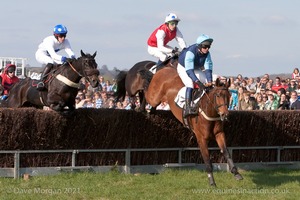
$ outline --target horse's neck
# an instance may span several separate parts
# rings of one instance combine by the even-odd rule
[[[79,68],[75,66],[77,66],[75,62],[71,62],[73,63],[69,63],[68,65],[64,65],[60,66],[61,70],[61,72],[59,69],[59,74],[63,75],[64,76],[70,80],[76,83],[80,83],[79,82],[81,78],[80,74],[82,73]]]
[[[199,108],[204,112],[205,112],[206,115],[210,117],[217,117],[219,116],[214,106],[214,96],[212,91],[209,92],[204,94],[200,100],[199,101]]]

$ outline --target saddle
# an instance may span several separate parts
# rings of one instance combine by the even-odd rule
[[[177,95],[174,100],[177,106],[183,109],[184,109],[185,103],[185,97],[186,87],[184,87],[180,89]],[[192,96],[192,101],[195,103],[193,104],[197,104],[199,100],[200,100],[204,93],[203,91],[202,94],[200,89],[193,89]]]
[[[49,84],[47,84],[51,79],[57,70],[58,70],[59,66],[61,66],[61,64],[54,64],[54,65],[50,71],[50,72],[46,74],[45,81],[43,81],[45,89],[46,87],[47,89],[47,85]],[[33,79],[32,77],[32,87],[36,87],[39,82],[41,82],[41,77],[37,78],[35,78]],[[42,76],[42,73],[39,75]]]
[[[180,89],[174,101],[175,101],[176,105],[181,108],[183,109],[182,115],[183,121],[184,126],[190,130],[192,131],[190,125],[190,120],[187,119],[189,118],[184,118],[183,115],[185,104],[185,95],[186,87],[184,87]],[[192,100],[195,105],[196,105],[196,109],[199,110],[199,108],[200,104],[198,103],[206,91],[201,90],[198,88],[194,88],[192,92]]]

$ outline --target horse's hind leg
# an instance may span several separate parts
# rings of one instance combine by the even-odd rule
[[[222,152],[229,166],[230,172],[234,174],[234,175],[237,180],[242,180],[243,178],[239,172],[238,172],[237,168],[234,164],[230,154],[226,146],[225,137],[225,136],[224,132],[219,132],[216,136],[216,140],[220,149],[221,149],[221,154]]]
[[[199,141],[198,139],[198,144],[200,148],[200,151],[204,161],[206,167],[206,171],[208,176],[209,184],[212,186],[216,186],[216,185],[213,174],[213,169],[208,148],[208,143],[206,139],[202,139]]]

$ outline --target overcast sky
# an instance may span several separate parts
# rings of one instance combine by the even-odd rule
[[[214,64],[214,73],[227,76],[241,74],[245,76],[259,76],[265,73],[291,73],[295,67],[300,67],[300,11],[300,0],[213,0],[209,1],[197,0],[176,1],[152,0],[75,0],[10,0],[1,2],[0,25],[1,36],[0,43],[0,57],[23,57],[28,58],[27,64],[34,66],[41,66],[35,59],[34,55],[38,45],[44,37],[52,34],[53,28],[56,24],[64,24],[69,30],[67,37],[71,42],[72,47],[77,56],[80,56],[80,50],[91,54],[97,51],[97,62],[99,66],[107,65],[110,70],[116,67],[120,69],[129,69],[136,63],[143,60],[149,60],[158,61],[153,57],[147,53],[147,40],[152,31],[164,22],[165,16],[171,12],[176,13],[181,20],[179,27],[188,45],[195,43],[197,36],[203,33],[210,36],[215,40],[210,50]],[[171,46],[179,46],[172,41]]]

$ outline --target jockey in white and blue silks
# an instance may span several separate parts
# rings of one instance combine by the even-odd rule
[[[205,87],[202,83],[205,83],[210,86],[212,83],[212,74],[213,64],[209,50],[210,47],[213,41],[213,39],[206,35],[202,34],[197,39],[196,43],[183,50],[179,56],[178,62],[177,71],[182,81],[186,87],[186,109],[184,113],[184,117],[190,115],[194,115],[198,114],[198,110],[195,107],[192,102],[192,93],[194,86],[194,84],[204,91]]]
[[[44,82],[46,78],[48,73],[50,72],[54,65],[55,64],[61,64],[67,61],[67,57],[57,54],[58,51],[64,50],[70,58],[75,58],[75,55],[72,49],[69,41],[66,37],[68,32],[67,27],[61,24],[59,24],[54,27],[53,31],[53,35],[47,37],[43,39],[42,43],[40,43],[37,50],[35,55],[38,62],[46,65],[44,70],[41,76],[40,82],[36,85],[38,90],[43,90],[44,88]]]

